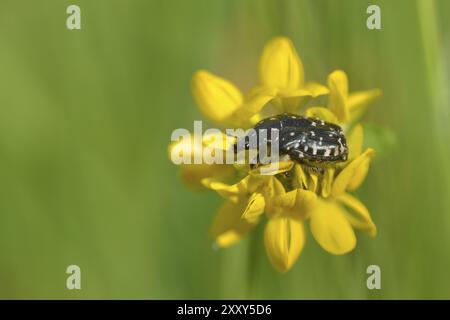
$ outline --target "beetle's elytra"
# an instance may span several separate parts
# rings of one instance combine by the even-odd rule
[[[324,165],[348,160],[348,149],[345,136],[341,127],[335,124],[326,122],[317,118],[312,118],[286,113],[276,116],[264,119],[257,123],[252,134],[257,135],[258,147],[262,143],[270,144],[277,141],[272,141],[271,133],[271,129],[278,129],[279,149],[280,156],[289,156],[290,159],[302,164],[313,167],[320,167]],[[245,144],[247,150],[249,147],[249,141],[251,136],[247,134]],[[260,129],[265,129],[266,134],[260,139]]]

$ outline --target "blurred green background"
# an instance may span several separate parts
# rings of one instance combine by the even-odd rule
[[[450,298],[450,160],[449,91],[450,21],[446,15],[450,10],[450,1],[278,0],[218,0],[186,1],[156,0],[43,0],[37,1],[1,0],[0,8],[0,298],[128,298],[151,299],[178,298],[319,298],[332,299]],[[277,274],[268,263],[262,244],[261,228],[238,246],[214,252],[207,234],[212,217],[221,201],[214,193],[192,193],[178,179],[176,167],[168,160],[166,149],[173,129],[181,127],[192,129],[194,119],[201,119],[190,93],[190,77],[195,70],[205,68],[232,80],[245,90],[257,82],[257,62],[264,44],[273,37],[281,34],[291,37],[304,61],[307,79],[324,83],[329,72],[340,67],[348,73],[352,90],[380,87],[385,95],[372,106],[366,117],[367,123],[390,129],[375,140],[380,153],[358,195],[369,208],[379,229],[379,236],[373,240],[360,233],[356,250],[349,255],[336,257],[320,249],[309,233],[304,252],[292,270],[284,275]],[[65,269],[70,264],[80,265],[82,272],[82,290],[67,291]],[[69,31],[65,26],[68,4],[80,5],[82,13],[82,30]],[[366,7],[377,3],[382,9],[382,30],[367,30],[366,25]],[[371,264],[380,265],[382,274],[382,289],[371,291],[366,288],[366,267]]]

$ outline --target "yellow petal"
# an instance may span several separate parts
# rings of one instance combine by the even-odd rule
[[[336,117],[335,114],[328,109],[323,107],[311,107],[306,110],[306,116],[309,117],[318,118],[327,122],[334,123],[336,124],[338,122]]]
[[[309,92],[311,96],[311,97],[315,98],[319,96],[322,96],[331,92],[330,91],[328,88],[321,84],[316,82],[307,82],[303,87],[303,89]]]
[[[203,185],[207,188],[215,191],[227,200],[235,203],[239,201],[244,197],[247,197],[251,194],[257,191],[265,181],[265,177],[261,176],[253,176],[249,175],[234,184],[227,184],[220,180],[212,178],[206,178],[201,181]]]
[[[274,197],[285,193],[285,190],[282,183],[274,176],[267,176],[265,182],[262,186],[262,191],[261,191],[266,198],[272,198]]]
[[[263,195],[259,193],[253,193],[249,199],[248,202],[247,206],[242,215],[243,220],[244,219],[249,219],[251,220],[257,217],[263,213],[265,208],[265,201]]]
[[[318,187],[318,174],[317,174],[313,172],[309,172],[308,175],[309,179],[308,180],[308,190],[315,192],[317,191]]]
[[[220,208],[213,222],[210,232],[211,236],[219,247],[227,247],[234,244],[240,240],[257,224],[258,220],[256,219],[251,220],[247,219],[241,219],[241,216],[247,205],[247,201],[242,201],[235,203],[226,201]]]
[[[220,180],[224,180],[234,175],[235,169],[230,165],[226,165],[214,164],[210,165],[202,164],[193,164],[189,165],[182,165],[180,171],[180,177],[183,182],[189,187],[195,190],[206,190],[204,184],[201,182],[205,179],[210,179],[216,181]]]
[[[366,151],[356,158],[345,167],[339,174],[334,181],[332,189],[332,194],[334,197],[338,197],[347,190],[353,190],[360,185],[363,181],[368,171],[368,167],[370,160],[374,157],[375,153],[374,149],[368,148]]]
[[[265,229],[264,236],[266,251],[270,261],[276,270],[280,272],[285,272],[290,269],[298,258],[304,246],[305,238],[303,223],[301,221],[285,217],[277,217],[269,219]]]
[[[306,190],[300,189],[295,189],[291,191],[281,195],[277,196],[274,201],[274,205],[279,208],[278,213],[298,218],[303,219],[307,218],[316,205],[317,196],[314,192]]]
[[[260,61],[259,68],[261,81],[264,86],[272,88],[289,89],[296,89],[303,86],[304,76],[304,71],[302,63],[297,53],[291,40],[285,37],[277,37],[269,42],[264,49]]]
[[[253,169],[249,172],[249,174],[254,175],[274,175],[285,172],[290,171],[294,165],[294,161],[279,161],[281,162],[271,163],[266,165],[262,165],[257,168]]]
[[[231,185],[215,179],[211,178],[206,178],[201,181],[203,185],[207,188],[215,191],[227,200],[236,203],[240,201],[242,197],[247,196],[248,184],[248,176],[237,183]]]
[[[364,138],[364,133],[362,124],[358,124],[354,126],[350,132],[347,137],[347,144],[349,152],[348,160],[350,161],[352,160],[361,154]]]
[[[371,158],[365,158],[357,168],[355,168],[355,171],[353,176],[350,180],[348,184],[347,189],[349,191],[353,191],[359,188],[364,181],[368,173],[371,160]]]
[[[352,211],[346,212],[346,216],[349,221],[354,228],[363,230],[367,232],[370,236],[374,237],[377,233],[377,229],[371,218],[370,214],[367,208],[358,199],[347,193],[344,193],[337,199],[348,208]]]
[[[306,175],[304,171],[301,166],[302,165],[296,164],[295,163],[294,169],[295,173],[295,177],[293,181],[293,185],[295,189],[296,188],[308,189],[308,180]]]
[[[322,197],[326,198],[330,195],[331,191],[331,188],[334,176],[335,170],[335,168],[333,167],[326,167],[325,170],[321,184],[321,193]]]
[[[252,90],[252,92],[245,100],[242,106],[229,116],[231,117],[225,121],[228,123],[236,125],[234,126],[249,127],[250,123],[254,123],[255,119],[262,110],[277,94],[277,90],[272,88],[259,88]]]
[[[328,88],[320,84],[314,82],[310,82],[305,84],[302,88],[296,89],[288,89],[280,90],[278,94],[282,99],[282,109],[286,112],[295,113],[299,108],[303,106],[312,98],[327,94],[329,92]]]
[[[349,120],[348,97],[348,81],[347,76],[344,71],[338,70],[331,73],[328,77],[328,86],[330,90],[329,97],[328,108],[335,114],[339,122],[345,123]]]
[[[369,104],[381,96],[382,92],[378,89],[374,89],[372,90],[363,91],[355,92],[351,93],[348,98],[348,106],[350,114],[350,121],[352,122],[357,120],[363,115],[367,108],[368,103]]]
[[[272,176],[264,176],[252,175],[248,175],[246,179],[246,184],[247,192],[250,193],[254,193],[256,192],[261,193],[260,190],[266,186],[268,179]]]
[[[354,249],[356,242],[356,238],[352,227],[346,217],[345,212],[336,202],[320,200],[311,214],[311,232],[318,243],[327,251],[333,254],[338,255],[344,254]]]
[[[302,86],[293,88],[280,89],[279,94],[280,96],[284,98],[289,97],[309,97],[314,98],[319,96],[328,94],[329,93],[329,89],[325,86],[315,82],[308,82]]]
[[[265,199],[265,210],[268,215],[273,215],[277,213],[277,208],[274,204],[274,200],[276,196],[286,193],[283,184],[274,176],[260,176],[265,178],[265,182],[260,186],[259,192],[262,193]]]
[[[192,82],[192,88],[194,97],[200,109],[206,117],[216,122],[221,123],[237,110],[243,104],[243,98],[241,92],[232,83],[209,72],[201,70],[194,74]]]

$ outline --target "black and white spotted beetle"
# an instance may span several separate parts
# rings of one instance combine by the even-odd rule
[[[253,135],[257,135],[258,147],[263,143],[269,145],[273,142],[271,136],[271,129],[278,129],[279,149],[280,160],[285,157],[295,161],[313,170],[321,172],[324,166],[347,160],[348,154],[348,149],[345,136],[341,127],[335,124],[326,122],[317,118],[312,118],[286,113],[261,120],[245,138],[244,147],[248,150],[250,141]],[[261,129],[266,129],[266,138],[261,141],[259,135]]]

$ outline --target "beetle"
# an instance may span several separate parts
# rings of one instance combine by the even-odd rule
[[[257,123],[253,129],[243,138],[245,139],[243,144],[246,150],[250,149],[249,140],[256,137],[258,149],[258,161],[260,144],[272,145],[270,144],[279,142],[279,154],[280,158],[287,158],[316,171],[322,172],[323,167],[329,165],[333,165],[339,162],[347,161],[348,155],[348,149],[345,134],[340,126],[317,118],[306,117],[289,113],[285,113],[264,119]],[[278,130],[278,137],[272,139],[272,129]],[[261,136],[261,130],[265,130],[265,134]]]

